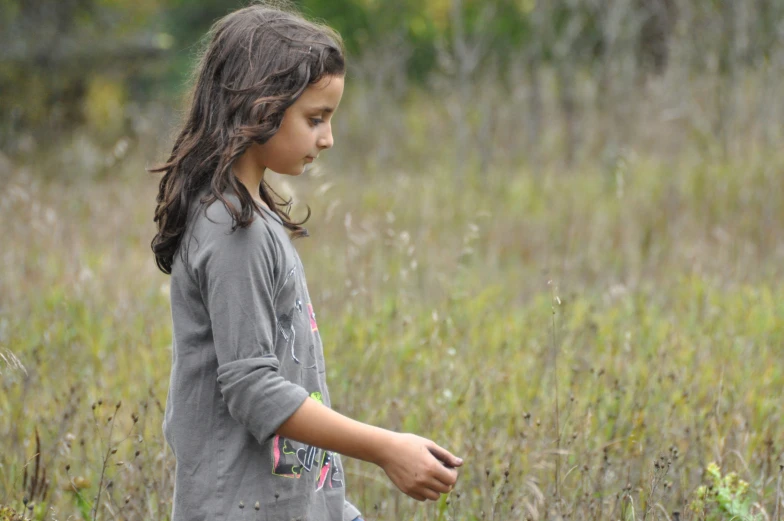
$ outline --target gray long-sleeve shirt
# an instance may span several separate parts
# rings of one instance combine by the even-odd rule
[[[346,483],[340,455],[276,435],[276,431],[310,395],[330,407],[322,345],[306,284],[302,263],[277,215],[265,209],[248,228],[231,231],[232,217],[219,199],[205,209],[199,202],[204,190],[193,198],[188,228],[172,266],[170,293],[173,325],[172,369],[162,429],[176,460],[172,521],[351,521],[361,513],[343,497]],[[229,191],[225,196],[239,209],[238,197]]]

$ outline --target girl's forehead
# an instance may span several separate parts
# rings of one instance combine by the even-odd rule
[[[296,102],[308,108],[321,109],[327,112],[333,112],[337,107],[343,94],[344,84],[344,78],[341,76],[325,76],[318,81],[307,88]]]

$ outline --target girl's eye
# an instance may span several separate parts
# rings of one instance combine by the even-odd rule
[[[315,126],[323,122],[323,120],[319,118],[310,118],[311,123]]]

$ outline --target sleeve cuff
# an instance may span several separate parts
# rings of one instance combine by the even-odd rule
[[[278,429],[301,405],[310,395],[304,388],[285,379],[278,374],[279,362],[273,355],[261,357],[236,360],[222,365],[217,369],[218,383],[224,400],[232,417],[246,427],[261,444],[267,441]]]

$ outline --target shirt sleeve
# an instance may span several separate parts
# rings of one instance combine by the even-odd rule
[[[211,227],[206,238],[206,253],[203,263],[202,290],[210,318],[214,344],[218,362],[217,379],[222,396],[231,416],[246,427],[261,444],[268,440],[309,396],[304,388],[285,379],[279,373],[279,362],[274,349],[276,321],[274,298],[277,266],[279,261],[278,247],[265,224],[257,221],[247,228],[238,228],[231,234],[228,226]]]

